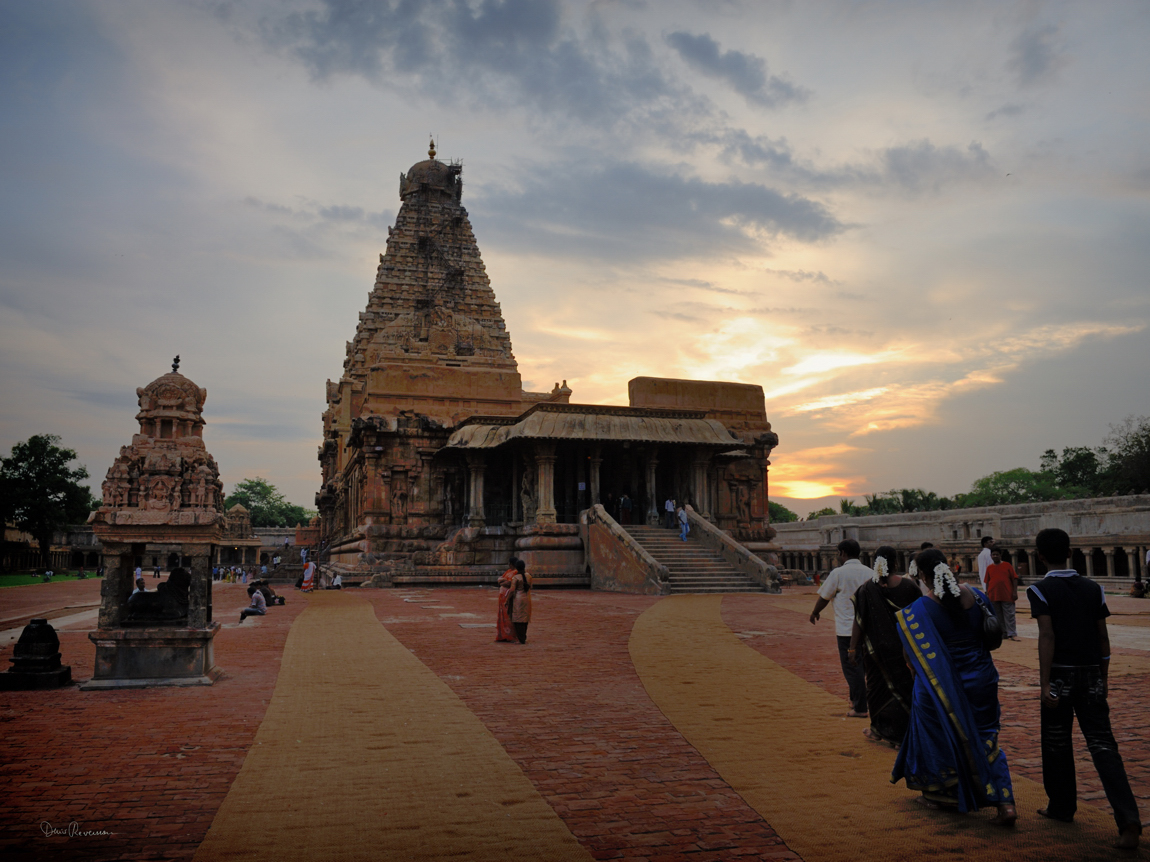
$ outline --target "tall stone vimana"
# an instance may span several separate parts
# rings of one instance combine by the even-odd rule
[[[662,523],[666,497],[690,503],[698,514],[732,538],[761,552],[773,550],[767,512],[769,454],[779,441],[766,417],[762,387],[744,384],[638,377],[629,382],[629,406],[574,404],[565,380],[548,392],[524,391],[507,328],[484,266],[462,198],[462,164],[437,160],[433,144],[428,156],[399,177],[400,207],[364,311],[360,315],[338,382],[328,381],[321,450],[322,488],[317,494],[324,559],[348,575],[374,576],[374,583],[491,583],[513,553],[524,559],[539,585],[590,585],[616,589],[655,591],[650,577],[594,577],[604,558],[651,564],[618,520],[639,525]],[[631,503],[630,518],[620,502],[625,494]]]

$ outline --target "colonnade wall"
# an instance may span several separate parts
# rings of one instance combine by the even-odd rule
[[[812,521],[774,523],[782,566],[812,573],[828,571],[836,565],[836,544],[849,537],[859,542],[868,565],[878,547],[889,544],[899,552],[898,568],[903,571],[923,542],[931,542],[946,554],[954,569],[966,572],[976,571],[982,536],[992,536],[1004,559],[1013,563],[1023,579],[1034,580],[1045,575],[1045,568],[1035,555],[1034,538],[1041,529],[1062,528],[1071,538],[1074,568],[1081,574],[1098,578],[1144,578],[1146,554],[1150,546],[1150,495],[1126,496],[860,517],[842,515],[824,516]]]

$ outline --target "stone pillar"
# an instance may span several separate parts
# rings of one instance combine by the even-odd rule
[[[589,506],[592,506],[600,502],[600,470],[603,459],[601,453],[601,446],[596,445],[591,447],[589,461]]]
[[[210,545],[183,545],[180,554],[190,557],[190,575],[188,621],[188,629],[204,629],[212,622],[212,597],[211,562],[213,547]]]
[[[645,486],[647,502],[645,517],[645,524],[656,527],[659,523],[659,515],[656,506],[656,471],[658,463],[656,450],[652,448],[645,455],[644,463],[645,471]]]
[[[1092,578],[1094,577],[1093,563],[1093,548],[1085,548],[1083,551],[1085,559],[1086,576]]]
[[[1106,568],[1107,570],[1106,577],[1111,578],[1115,578],[1114,561],[1115,547],[1105,548],[1103,550],[1106,560]]]
[[[484,504],[484,481],[485,459],[483,454],[479,452],[468,452],[466,458],[469,470],[469,488],[468,515],[467,526],[472,527],[485,527]]]
[[[105,574],[101,584],[101,604],[98,620],[99,629],[117,628],[120,626],[125,605],[134,587],[134,571],[132,547],[125,544],[111,543],[104,541]]]
[[[556,454],[555,445],[541,443],[535,445],[535,457],[537,468],[537,475],[536,492],[538,501],[535,519],[537,524],[554,524],[557,520],[554,498],[554,467],[556,460]]]
[[[1136,566],[1136,549],[1127,547],[1125,551],[1127,558],[1127,573],[1132,581],[1137,571]]]
[[[1037,572],[1037,560],[1035,551],[1027,549],[1026,553],[1028,562],[1029,576],[1032,582],[1037,582],[1039,579]]]
[[[697,512],[701,517],[711,520],[710,505],[708,490],[708,471],[711,455],[708,451],[695,452],[692,462],[692,494],[695,499]]]

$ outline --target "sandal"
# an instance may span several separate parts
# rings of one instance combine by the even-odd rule
[[[998,812],[991,822],[997,825],[1001,825],[1007,827],[1014,827],[1018,817],[1016,809],[1012,803],[998,806]]]
[[[1037,809],[1037,814],[1045,818],[1061,822],[1068,823],[1073,822],[1073,815],[1067,816],[1061,816],[1050,812],[1049,808]]]
[[[894,744],[877,733],[869,726],[862,731],[864,737],[871,741],[885,746],[894,747]]]
[[[846,715],[847,717],[856,718],[868,718],[869,714],[866,712],[857,712],[852,709]]]

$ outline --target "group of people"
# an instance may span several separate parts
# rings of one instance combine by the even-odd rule
[[[898,749],[891,779],[921,793],[920,802],[928,808],[954,808],[962,812],[997,806],[996,823],[1010,827],[1018,820],[1007,757],[998,744],[1000,716],[998,673],[990,653],[1004,636],[1016,638],[1013,609],[1017,596],[1017,577],[993,548],[993,539],[983,543],[989,561],[979,569],[986,592],[958,582],[943,553],[926,542],[902,576],[893,570],[898,555],[891,546],[877,549],[873,569],[861,563],[859,542],[849,538],[838,545],[839,564],[822,583],[809,622],[817,623],[824,608],[833,603],[840,659],[850,698],[848,716],[871,719],[863,735]],[[1028,602],[1038,627],[1041,744],[1044,788],[1050,803],[1037,814],[1053,820],[1071,822],[1077,807],[1071,728],[1076,715],[1119,829],[1118,848],[1137,848],[1142,828],[1138,810],[1111,728],[1106,697],[1110,648],[1105,619],[1109,614],[1103,588],[1069,568],[1070,538],[1063,530],[1046,529],[1036,536],[1036,553],[1048,570],[1044,580],[1027,588]]]
[[[532,576],[526,572],[526,565],[522,559],[512,556],[509,562],[509,567],[500,577],[498,582],[499,588],[497,614],[497,633],[496,642],[503,642],[525,644],[532,610],[531,590],[532,586]]]
[[[337,572],[333,575],[326,571],[320,570],[314,560],[306,563],[302,574],[296,583],[296,588],[305,593],[311,592],[317,589],[328,590],[342,590],[342,576]]]
[[[281,596],[277,595],[266,579],[261,578],[254,581],[247,589],[250,600],[250,605],[240,611],[240,624],[249,616],[257,615],[262,616],[266,614],[268,607],[276,605],[286,605],[286,600]]]

